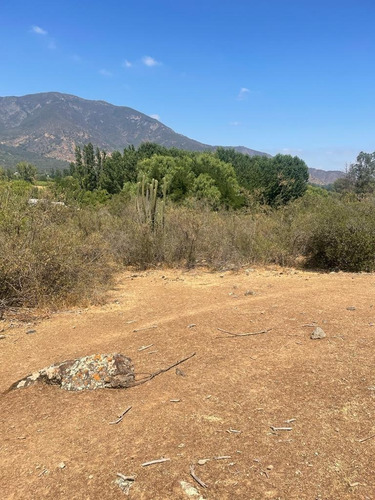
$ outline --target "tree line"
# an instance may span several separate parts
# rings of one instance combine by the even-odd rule
[[[102,193],[103,196],[117,194],[126,189],[130,189],[143,179],[150,183],[153,179],[158,181],[159,197],[165,189],[169,199],[178,203],[190,198],[202,200],[213,208],[240,208],[246,204],[250,195],[265,204],[273,206],[283,205],[303,195],[307,189],[308,177],[308,168],[302,159],[288,155],[278,155],[274,157],[260,156],[250,156],[237,152],[233,149],[220,147],[214,152],[194,152],[165,147],[152,143],[143,143],[136,149],[133,145],[126,148],[122,153],[118,151],[109,154],[90,144],[75,147],[75,159],[57,181],[62,187],[90,192]]]

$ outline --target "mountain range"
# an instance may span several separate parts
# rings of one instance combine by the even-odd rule
[[[129,107],[116,106],[104,101],[95,101],[56,92],[50,92],[20,96],[0,97],[0,164],[9,167],[22,160],[36,164],[40,169],[61,168],[74,158],[74,149],[76,144],[82,145],[91,142],[96,146],[109,152],[123,149],[129,145],[139,146],[142,142],[153,142],[164,146],[195,151],[214,151],[218,146],[207,145],[177,133],[157,120]],[[242,146],[238,146],[233,148],[242,154],[254,155],[270,155]],[[324,185],[327,172],[314,170],[314,179]],[[330,182],[339,176],[343,172],[329,172]]]

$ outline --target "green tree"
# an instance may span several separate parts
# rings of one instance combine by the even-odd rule
[[[357,157],[356,163],[350,165],[347,176],[348,178],[348,182],[352,184],[355,192],[359,194],[374,193],[375,191],[375,153],[369,153],[361,152]]]
[[[304,161],[296,156],[278,154],[270,160],[268,167],[263,173],[262,177],[264,185],[264,195],[267,204],[274,205],[284,205],[291,201],[300,197],[306,192],[309,176],[307,167]]]
[[[283,205],[303,195],[307,188],[308,178],[308,170],[304,161],[297,157],[293,157],[289,155],[276,155],[275,157],[261,156],[251,156],[238,153],[233,149],[218,148],[216,152],[216,156],[223,161],[229,162],[233,165],[239,184],[256,195],[261,202],[274,206]]]
[[[27,182],[32,183],[35,181],[37,174],[37,170],[36,166],[27,162],[19,162],[16,166],[17,171],[19,175],[19,178],[26,181]]]
[[[211,176],[206,173],[202,173],[194,180],[192,192],[195,198],[201,200],[206,201],[208,205],[212,207],[213,209],[217,209],[220,205],[221,195],[220,191],[215,185],[215,181]]]
[[[176,201],[180,201],[190,194],[194,179],[194,175],[192,171],[192,162],[190,158],[186,157],[177,158],[169,156],[155,155],[149,158],[139,161],[138,166],[139,177],[141,180],[144,174],[147,182],[151,182],[153,178],[158,181],[159,189],[159,197],[162,193],[161,191],[165,181],[167,187],[167,192],[169,199]]]
[[[192,169],[196,177],[205,174],[213,179],[214,184],[220,193],[220,203],[228,208],[230,207],[237,208],[243,205],[243,199],[240,193],[240,187],[237,180],[235,171],[232,165],[221,160],[211,153],[204,153],[200,154],[196,154],[193,159]]]

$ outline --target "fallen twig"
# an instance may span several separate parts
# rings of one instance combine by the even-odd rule
[[[206,483],[205,483],[197,476],[196,475],[194,470],[194,466],[192,464],[190,467],[190,474],[191,476],[201,487],[206,488],[208,487]]]
[[[147,349],[153,346],[155,344],[151,344],[149,345],[140,347],[138,350],[138,351],[142,351]]]
[[[270,329],[262,330],[256,332],[242,333],[235,333],[219,328],[217,328],[217,330],[230,335],[238,337],[250,336],[255,335],[264,334],[272,330],[270,327]]]
[[[170,461],[170,458],[160,458],[162,459],[158,459],[143,463],[141,466],[144,467],[155,464],[162,463],[169,461]]]
[[[270,428],[274,431],[291,431],[294,429],[291,427],[277,427],[271,426]]]
[[[126,413],[127,413],[131,410],[132,406],[130,406],[120,415],[119,416],[117,420],[112,422],[109,422],[109,424],[116,424],[120,423],[123,419]]]
[[[231,459],[231,456],[218,456],[213,458],[215,459],[213,460],[220,460],[227,459]]]
[[[147,382],[151,380],[158,375],[159,375],[168,371],[180,364],[181,364],[186,361],[193,357],[196,353],[195,352],[190,355],[177,362],[170,366],[164,369],[161,369],[156,372],[153,373],[143,379],[138,380],[132,383],[129,387],[133,387]]]
[[[364,442],[371,439],[375,437],[375,434],[372,435],[366,438],[364,438],[358,441],[360,442]]]
[[[135,477],[133,476],[126,476],[120,473],[117,473],[116,475],[125,481],[135,481]]]
[[[155,325],[152,325],[152,326],[140,328],[138,329],[134,329],[133,332],[138,332],[147,330],[156,328],[159,326]]]

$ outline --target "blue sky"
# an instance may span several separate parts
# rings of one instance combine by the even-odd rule
[[[375,16],[375,2],[368,0],[347,1],[265,0],[258,1],[196,0],[80,1],[0,0],[0,96],[19,95],[48,91],[58,91],[130,107],[159,118],[165,124],[180,133],[208,144],[241,145],[273,154],[280,153],[298,155],[311,167],[342,170],[362,151],[375,151],[375,31],[373,27]]]

